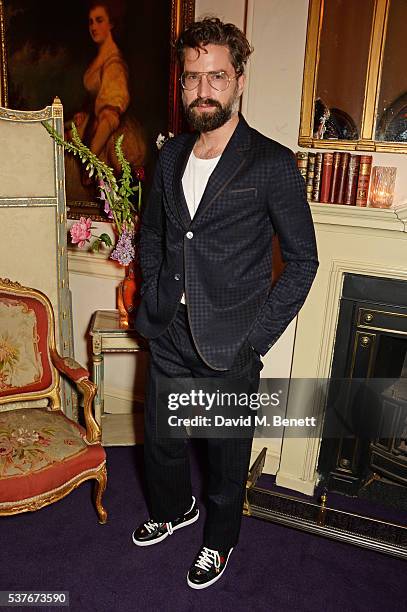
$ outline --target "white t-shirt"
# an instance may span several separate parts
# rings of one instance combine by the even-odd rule
[[[202,197],[209,179],[221,156],[209,159],[201,159],[196,157],[192,151],[187,164],[182,179],[182,184],[191,219],[193,219]]]
[[[209,159],[205,159],[197,158],[192,151],[187,164],[182,179],[182,184],[191,219],[193,219],[203,195],[209,179],[221,156],[219,156]],[[185,304],[185,295],[183,294],[181,298],[181,303]]]

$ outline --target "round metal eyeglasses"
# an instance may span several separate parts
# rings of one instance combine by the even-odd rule
[[[209,72],[184,72],[179,79],[184,90],[191,91],[195,89],[200,85],[202,77],[205,75],[207,81],[212,88],[218,91],[225,91],[229,86],[231,81],[237,78],[237,75],[230,77],[225,71],[213,71]]]

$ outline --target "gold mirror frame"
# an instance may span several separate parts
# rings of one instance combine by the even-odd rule
[[[391,0],[375,0],[371,31],[361,127],[361,138],[357,140],[327,140],[313,138],[314,105],[317,83],[319,59],[319,49],[321,34],[324,4],[324,0],[309,0],[309,6],[302,95],[300,118],[300,127],[298,144],[303,147],[310,147],[318,149],[354,150],[399,153],[407,153],[407,144],[395,142],[378,141],[374,140],[377,106],[380,93],[381,74],[386,36],[387,22]]]

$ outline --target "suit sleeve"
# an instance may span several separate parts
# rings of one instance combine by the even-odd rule
[[[152,185],[147,204],[142,214],[140,236],[140,262],[143,280],[141,291],[142,296],[151,286],[157,286],[159,272],[161,267],[164,251],[163,207],[162,170],[161,164],[159,159],[156,166]]]
[[[251,345],[261,355],[265,355],[284,331],[293,318],[297,315],[305,300],[313,282],[318,266],[316,242],[312,217],[306,197],[305,183],[297,168],[295,157],[290,150],[284,150],[273,167],[268,197],[268,208],[270,218],[280,242],[282,258],[286,265],[278,281],[270,291],[267,299],[257,318],[248,338]]]

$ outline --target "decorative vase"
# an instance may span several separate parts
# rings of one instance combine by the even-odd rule
[[[388,208],[392,206],[393,201],[397,169],[396,167],[374,166],[372,170],[370,193],[369,194],[369,206],[377,208]]]
[[[140,294],[141,282],[141,273],[139,265],[137,261],[132,261],[129,265],[125,266],[125,278],[119,283],[117,298],[117,305],[119,313],[120,326],[123,328],[128,328],[133,326],[136,312],[141,298]]]

